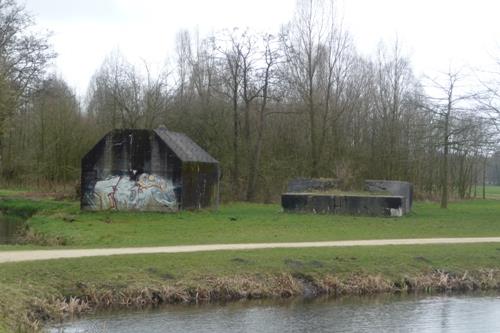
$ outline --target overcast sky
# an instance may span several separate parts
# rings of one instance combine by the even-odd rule
[[[274,32],[292,17],[296,0],[25,0],[26,9],[34,15],[38,26],[53,33],[51,40],[58,55],[56,62],[57,71],[80,94],[84,94],[91,77],[111,51],[118,48],[130,61],[137,63],[144,61],[156,66],[162,65],[168,56],[172,56],[176,32],[180,29],[198,30],[204,35],[224,28],[247,27]],[[364,54],[372,54],[381,40],[392,42],[397,37],[411,60],[418,75],[425,73],[432,76],[438,71],[447,71],[450,65],[458,67],[486,68],[494,57],[500,58],[500,23],[497,17],[500,12],[500,0],[339,0],[339,6],[346,28],[353,36],[358,50]]]

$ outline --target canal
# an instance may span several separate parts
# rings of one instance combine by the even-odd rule
[[[490,294],[421,296],[411,295],[381,295],[374,297],[355,297],[308,299],[299,299],[283,301],[248,301],[224,304],[188,305],[166,306],[152,310],[102,313],[82,320],[71,321],[61,325],[50,327],[49,332],[62,333],[106,332],[110,333],[147,332],[216,332],[220,333],[241,332],[500,332],[500,294]]]
[[[12,216],[6,216],[0,212],[0,244],[14,244],[18,242],[20,234],[24,225],[24,220],[22,217]]]

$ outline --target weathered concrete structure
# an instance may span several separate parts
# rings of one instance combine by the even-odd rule
[[[366,191],[371,192],[387,192],[395,196],[400,196],[404,198],[403,207],[403,213],[408,213],[411,211],[413,200],[413,186],[411,183],[403,181],[381,180],[365,180],[364,185]]]
[[[114,130],[103,137],[85,156],[82,160],[81,191],[81,210],[128,210],[151,211],[177,211],[181,209],[195,209],[217,205],[219,193],[219,163],[205,151],[185,135],[162,128],[154,130],[134,130],[130,129]]]
[[[401,216],[411,211],[413,190],[412,185],[407,182],[378,180],[368,180],[364,181],[364,193],[360,194],[339,191],[342,181],[337,179],[296,179],[289,182],[287,190],[287,193],[282,194],[282,206],[285,211],[290,212],[304,212],[377,216]]]

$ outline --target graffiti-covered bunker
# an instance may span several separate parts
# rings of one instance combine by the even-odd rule
[[[111,131],[100,140],[82,159],[81,190],[81,210],[129,210],[152,211],[174,211],[209,207],[217,205],[219,186],[219,163],[205,151],[184,134],[170,131],[163,127],[155,130],[124,129]]]

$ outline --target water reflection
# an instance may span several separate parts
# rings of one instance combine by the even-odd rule
[[[17,242],[20,231],[23,226],[23,219],[13,216],[6,216],[0,213],[0,244],[12,244]]]
[[[336,299],[299,300],[284,302],[241,302],[222,305],[186,306],[167,306],[159,310],[106,314],[83,320],[69,323],[62,327],[54,327],[49,331],[54,333],[115,332],[263,332],[449,332],[500,332],[500,298],[495,295],[467,296],[407,296],[385,295],[377,297],[353,297]]]

